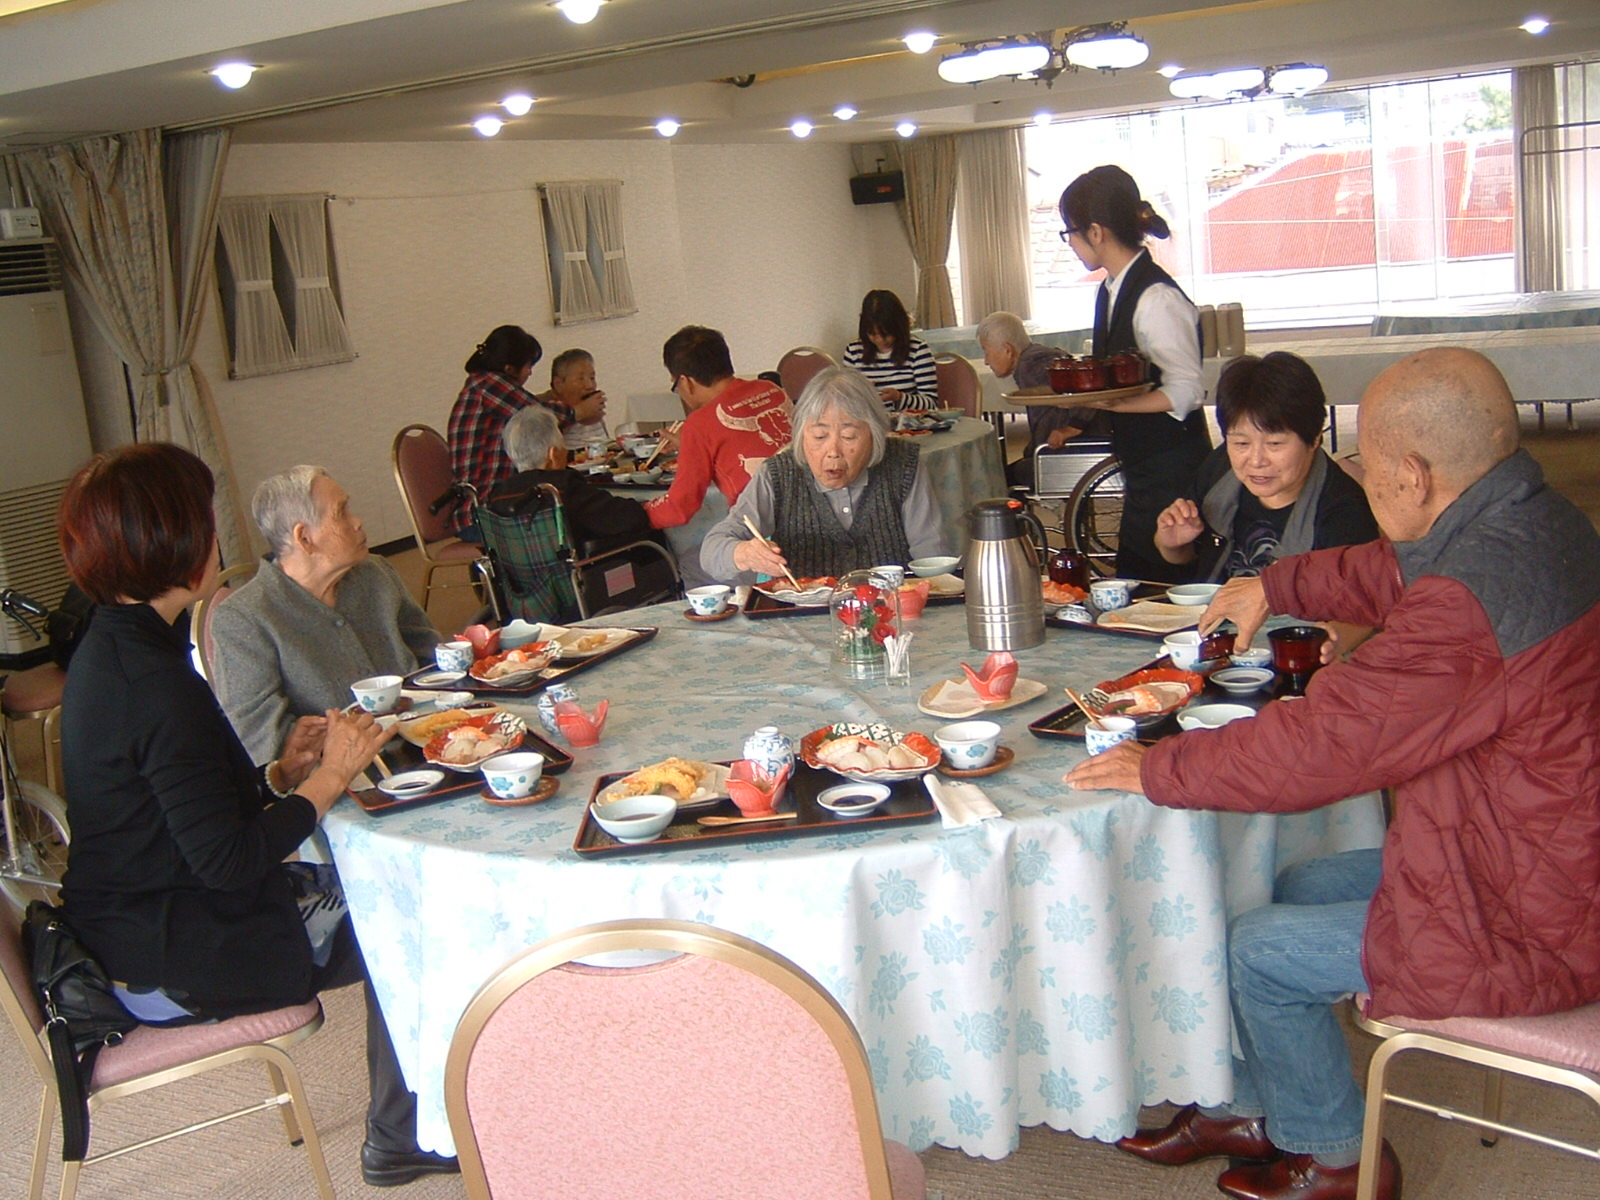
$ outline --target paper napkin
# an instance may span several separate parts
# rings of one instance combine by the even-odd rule
[[[975,824],[1003,815],[978,785],[967,782],[957,782],[941,779],[932,771],[923,776],[923,782],[941,816],[942,825],[946,828],[956,828]]]

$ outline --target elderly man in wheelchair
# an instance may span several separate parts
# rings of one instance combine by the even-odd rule
[[[483,531],[495,604],[501,615],[555,623],[665,600],[680,594],[679,575],[671,554],[656,541],[647,515],[639,501],[606,492],[567,465],[569,455],[559,425],[548,410],[531,406],[516,414],[506,426],[502,443],[517,473],[497,486],[478,506],[477,521]]]

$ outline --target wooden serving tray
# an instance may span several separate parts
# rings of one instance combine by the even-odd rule
[[[811,768],[798,760],[779,811],[798,811],[798,817],[782,821],[721,826],[700,826],[697,818],[709,815],[740,816],[737,806],[727,798],[712,806],[679,813],[656,841],[630,845],[616,841],[596,823],[587,803],[572,846],[575,852],[586,858],[622,856],[754,841],[772,841],[922,823],[937,819],[938,812],[920,778],[890,783],[891,798],[867,816],[841,818],[816,804],[816,797],[823,790],[849,781],[833,772]],[[589,803],[604,789],[632,772],[616,772],[601,776],[595,783]]]
[[[560,682],[646,643],[657,635],[658,627],[629,627],[638,636],[586,658],[555,659],[534,678],[513,686],[483,682],[467,674],[446,683],[420,684],[418,678],[435,672],[437,668],[431,665],[420,669],[405,677],[404,686],[417,689],[449,692],[462,691],[484,696],[532,696],[555,682]],[[581,626],[577,628],[608,628]]]
[[[1161,642],[1168,634],[1135,629],[1104,626],[1097,623],[1088,624],[1064,618],[1057,613],[1051,613],[1044,618],[1046,626],[1116,636],[1137,638],[1142,640]],[[1130,597],[1133,601],[1162,598],[1173,584],[1139,581],[1135,585]],[[1085,600],[1082,605],[1098,617],[1100,611],[1094,607],[1091,601]],[[1204,606],[1196,606],[1195,618],[1196,624],[1204,610]]]
[[[1077,705],[1070,703],[1043,716],[1028,726],[1029,732],[1040,739],[1064,738],[1083,741],[1087,719]],[[1231,694],[1209,680],[1209,672],[1229,664],[1225,658],[1209,670],[1198,672],[1208,677],[1201,691],[1185,707],[1202,704],[1229,703],[1259,709],[1276,697],[1281,678],[1256,692],[1243,695]],[[1151,745],[1164,738],[1182,732],[1176,717],[1179,708],[1155,725],[1140,733],[1136,740],[1142,744]],[[1170,667],[1170,662],[1164,655],[1138,669]]]
[[[346,791],[364,811],[375,816],[436,803],[461,796],[481,794],[486,787],[481,772],[465,773],[446,770],[446,780],[438,787],[419,796],[401,798],[390,795],[373,786],[362,788],[351,787]],[[556,776],[566,772],[573,764],[573,755],[542,738],[530,728],[518,750],[537,751],[545,756],[544,775]],[[380,752],[380,757],[393,773],[431,767],[424,757],[422,749],[400,738],[396,738]]]
[[[1082,407],[1085,400],[1111,400],[1140,395],[1152,389],[1153,385],[1147,381],[1136,385],[1073,393],[1056,393],[1048,385],[1001,393],[1002,399],[1015,406],[1070,407]]]
[[[801,606],[777,599],[756,587],[752,586],[742,610],[747,617],[758,619],[803,616],[826,615],[829,611],[829,606],[826,602],[822,604]]]

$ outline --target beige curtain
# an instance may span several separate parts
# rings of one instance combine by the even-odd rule
[[[959,243],[964,311],[971,323],[994,311],[1009,311],[1025,319],[1031,316],[1031,280],[1022,132],[1020,128],[975,131],[957,137]]]
[[[939,328],[955,325],[956,313],[947,264],[956,191],[957,157],[955,139],[951,136],[912,139],[901,151],[906,195],[903,215],[914,260],[919,268],[915,312],[921,328]]]
[[[229,298],[232,308],[232,345],[231,368],[234,378],[245,378],[286,369],[296,361],[294,349],[274,289],[270,233],[270,197],[231,197],[220,204],[218,215],[218,231],[232,278]]]
[[[586,198],[601,259],[600,290],[602,311],[606,317],[629,315],[638,310],[627,261],[623,232],[620,181],[597,181],[586,184]]]
[[[145,130],[24,152],[17,164],[50,234],[58,240],[69,277],[99,329],[127,367],[132,387],[133,431],[136,441],[173,441],[195,451],[216,471],[218,534],[226,561],[242,561],[248,554],[232,470],[191,360],[209,258],[204,249],[213,235],[216,195],[228,143],[226,132],[190,135],[199,140],[175,148],[170,160],[175,177],[164,181],[162,139],[158,130]],[[97,396],[90,403],[122,404],[125,397]]]
[[[351,360],[354,355],[332,285],[328,239],[327,195],[314,194],[270,197],[270,218],[283,246],[293,280],[294,331],[295,359],[299,366],[316,366]]]
[[[557,324],[596,319],[604,315],[599,285],[588,260],[589,248],[586,187],[584,181],[541,184],[550,216],[549,226],[556,242],[549,248],[556,293]]]
[[[1518,290],[1525,292],[1562,290],[1565,286],[1563,167],[1558,116],[1556,69],[1551,63],[1514,69],[1512,74],[1513,132],[1519,152],[1516,205],[1522,235],[1517,241],[1515,263]]]

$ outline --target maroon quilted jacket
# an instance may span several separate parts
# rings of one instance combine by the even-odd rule
[[[1388,540],[1285,558],[1262,575],[1271,609],[1312,620],[1340,619],[1383,627],[1348,660],[1317,673],[1302,701],[1269,705],[1254,720],[1164,740],[1143,757],[1142,784],[1152,801],[1174,807],[1300,812],[1380,786],[1395,788],[1395,813],[1384,848],[1382,880],[1369,910],[1362,955],[1375,1013],[1418,1016],[1543,1014],[1600,1000],[1600,537],[1578,511],[1544,485],[1538,466],[1521,452],[1499,465],[1448,508],[1423,540],[1396,546]]]

